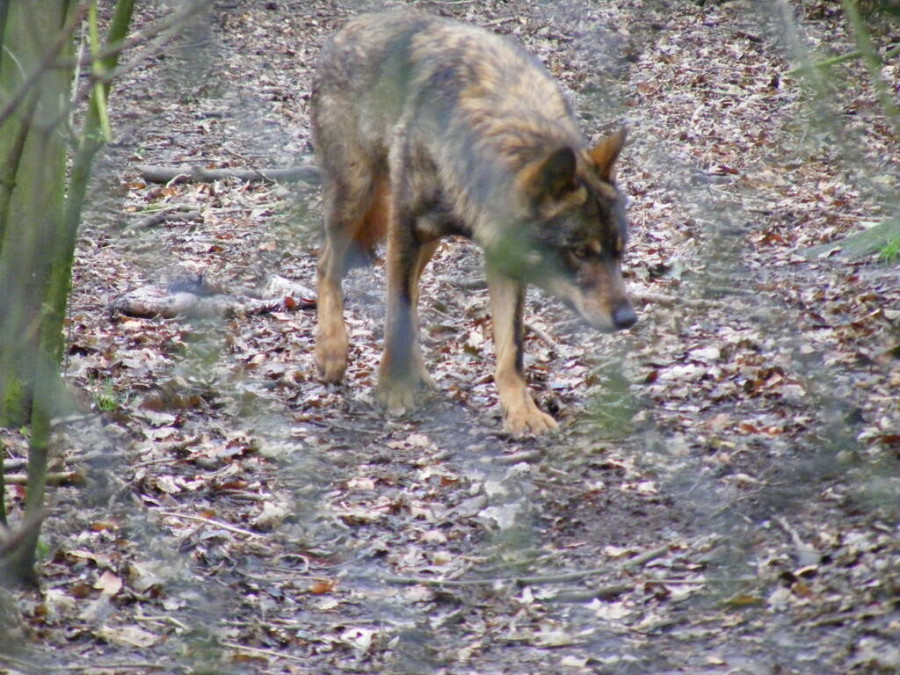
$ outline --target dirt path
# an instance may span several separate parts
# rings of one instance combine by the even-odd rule
[[[81,412],[59,426],[65,465],[84,472],[86,483],[56,488],[41,591],[19,599],[29,639],[6,649],[9,668],[30,673],[83,665],[92,672],[426,673],[886,673],[900,670],[898,428],[900,286],[896,265],[850,264],[839,257],[803,258],[805,249],[883,218],[884,194],[898,187],[897,149],[855,62],[837,73],[829,98],[815,100],[790,73],[795,37],[841,53],[853,47],[827,2],[755,11],[739,2],[709,7],[679,2],[442,2],[419,4],[514,36],[541,57],[568,88],[589,134],[625,122],[632,138],[620,170],[634,228],[627,266],[642,320],[627,336],[598,336],[574,330],[569,312],[536,292],[529,300],[528,372],[563,431],[547,440],[515,440],[500,434],[486,298],[477,250],[461,241],[445,244],[426,275],[423,312],[426,358],[442,394],[409,418],[386,420],[370,406],[383,316],[381,270],[354,273],[347,288],[353,362],[344,389],[328,389],[316,380],[312,359],[313,313],[300,309],[224,319],[141,319],[109,314],[109,301],[136,286],[200,275],[229,290],[256,286],[271,272],[312,286],[320,215],[316,191],[230,181],[162,186],[144,183],[134,169],[140,163],[248,167],[290,166],[309,153],[306,108],[310,75],[320,43],[364,4],[325,1],[260,3],[236,0],[219,4],[174,48],[131,75],[116,92],[118,140],[102,164],[75,271],[67,366]],[[147,228],[132,227],[152,208],[179,207],[190,215]],[[884,69],[896,91],[900,65]],[[7,446],[22,449],[22,438],[9,433]]]

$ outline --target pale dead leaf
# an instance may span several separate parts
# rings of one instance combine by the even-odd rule
[[[130,587],[141,593],[142,593],[153,587],[161,587],[165,581],[152,569],[158,567],[160,563],[132,562],[127,569],[127,573]]]
[[[290,512],[289,507],[285,504],[277,503],[268,500],[263,502],[261,512],[250,521],[255,526],[262,529],[271,529],[281,524]]]
[[[515,504],[509,504],[501,506],[492,506],[482,509],[478,515],[483,518],[493,521],[501,530],[510,528],[514,525],[519,509]]]
[[[97,635],[108,642],[128,647],[143,648],[148,648],[156,644],[161,638],[160,636],[144,629],[138,626],[130,625],[124,626],[103,626],[97,631]]]
[[[596,617],[602,620],[612,623],[619,623],[624,619],[630,616],[631,612],[624,602],[606,602],[596,599],[587,606],[594,611]]]
[[[74,610],[77,604],[76,599],[70,596],[65,590],[58,588],[48,588],[44,593],[44,606],[46,613],[45,620],[53,621],[65,615]]]
[[[347,483],[347,488],[350,490],[370,491],[375,489],[375,481],[369,477],[358,477],[350,479]]]
[[[571,655],[567,655],[560,660],[560,666],[567,668],[586,668],[588,663],[588,657],[579,657]]]
[[[445,533],[440,530],[428,530],[423,533],[421,539],[423,543],[432,544],[443,544],[447,542],[447,537]]]
[[[74,549],[66,551],[66,555],[73,557],[92,561],[99,567],[111,567],[111,558],[108,554],[97,553],[80,549]]]
[[[353,627],[345,630],[341,633],[340,640],[346,645],[352,648],[358,657],[362,657],[369,651],[372,646],[373,641],[377,634],[377,630],[358,627]]]
[[[114,596],[122,589],[123,585],[122,579],[107,569],[103,573],[94,584],[93,588],[101,591],[101,593],[110,597]]]

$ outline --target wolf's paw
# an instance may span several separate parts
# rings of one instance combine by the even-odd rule
[[[415,409],[419,387],[417,382],[401,381],[385,382],[381,380],[376,388],[375,397],[376,403],[391,415],[402,415]]]
[[[322,380],[327,383],[340,383],[344,376],[348,361],[348,340],[346,332],[341,325],[341,330],[327,331],[321,328],[317,332],[315,352],[316,362]]]
[[[508,407],[505,414],[504,423],[504,430],[515,435],[539,435],[557,430],[558,425],[554,418],[540,410],[528,394],[522,398],[521,404]]]
[[[438,388],[435,381],[424,371],[409,374],[406,378],[396,378],[381,376],[378,383],[375,394],[376,403],[392,415],[402,415],[415,409],[422,400],[423,395]]]

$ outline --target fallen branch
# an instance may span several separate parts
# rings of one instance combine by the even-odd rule
[[[436,277],[438,281],[454,286],[459,289],[467,291],[476,291],[487,290],[487,282],[485,278],[473,277],[461,278],[451,275],[440,275]]]
[[[48,484],[53,485],[67,485],[80,484],[84,482],[84,475],[78,471],[66,471],[60,472],[49,473],[46,479]],[[28,478],[27,474],[14,474],[5,476],[5,483],[8,485],[28,485]]]
[[[262,656],[275,659],[287,660],[305,664],[309,661],[308,657],[300,657],[277,650],[273,649],[267,649],[245,645],[224,640],[221,644],[226,647],[251,654]]]
[[[526,330],[536,336],[550,351],[552,353],[556,355],[561,353],[560,345],[554,340],[544,331],[529,322],[528,321],[525,325]]]
[[[320,170],[315,165],[303,165],[294,167],[267,169],[240,169],[234,168],[212,169],[196,166],[183,165],[175,167],[165,167],[139,164],[136,168],[144,180],[154,183],[175,184],[187,182],[211,182],[229,179],[234,179],[251,182],[255,181],[274,182],[300,182],[315,186],[321,183]]]
[[[598,599],[608,601],[612,601],[616,599],[620,596],[634,590],[634,585],[619,584],[595,588],[573,589],[563,589],[548,597],[546,601],[558,603],[586,603]]]
[[[631,572],[658,558],[663,556],[669,552],[670,548],[667,544],[654,549],[647,551],[628,560],[622,566],[623,570]]]
[[[128,225],[125,229],[126,232],[133,232],[138,230],[147,229],[161,225],[167,222],[174,221],[182,222],[194,220],[202,218],[202,214],[198,211],[182,205],[161,209],[153,212]]]
[[[520,586],[540,585],[576,581],[592,576],[607,575],[614,571],[608,567],[602,567],[578,571],[539,575],[506,577],[494,577],[467,579],[436,579],[425,577],[388,576],[382,579],[385,583],[397,585],[419,585],[444,587],[491,586],[502,583],[508,583],[512,582]],[[621,565],[621,571],[632,572],[646,564],[668,553],[671,549],[667,544],[633,557]],[[596,589],[594,593],[599,594],[605,593],[611,594],[615,591],[621,594],[621,586],[617,585],[608,589]]]
[[[639,291],[631,294],[632,301],[646,304],[659,305],[665,307],[672,307],[681,306],[695,308],[705,308],[721,304],[719,300],[698,298],[690,298],[668,294],[649,291]],[[740,289],[729,289],[729,292],[739,293],[744,292]]]
[[[106,663],[98,661],[94,661],[90,664],[58,665],[53,667],[56,669],[73,672],[85,671],[102,672],[113,672],[134,670],[135,671],[161,671],[170,667],[153,662],[140,662],[136,661],[122,662],[112,662]]]
[[[160,511],[156,514],[162,517],[168,517],[207,524],[224,530],[254,538],[262,538],[265,536],[255,532],[236,527],[224,522],[210,518],[166,511]]]
[[[138,318],[168,318],[181,317],[204,318],[258,315],[282,311],[314,308],[316,304],[316,292],[300,284],[276,275],[270,275],[262,289],[252,292],[254,297],[243,293],[230,294],[224,289],[209,283],[202,277],[174,282],[168,285],[153,284],[137,288],[114,299],[110,304],[111,311]]]

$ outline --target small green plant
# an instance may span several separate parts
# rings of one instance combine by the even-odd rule
[[[879,260],[888,264],[892,264],[896,262],[900,262],[900,238],[894,238],[887,241],[882,247],[878,253]]]
[[[110,414],[119,410],[123,402],[123,397],[115,388],[112,380],[108,379],[102,382],[94,394],[94,402],[97,409],[104,413]]]

